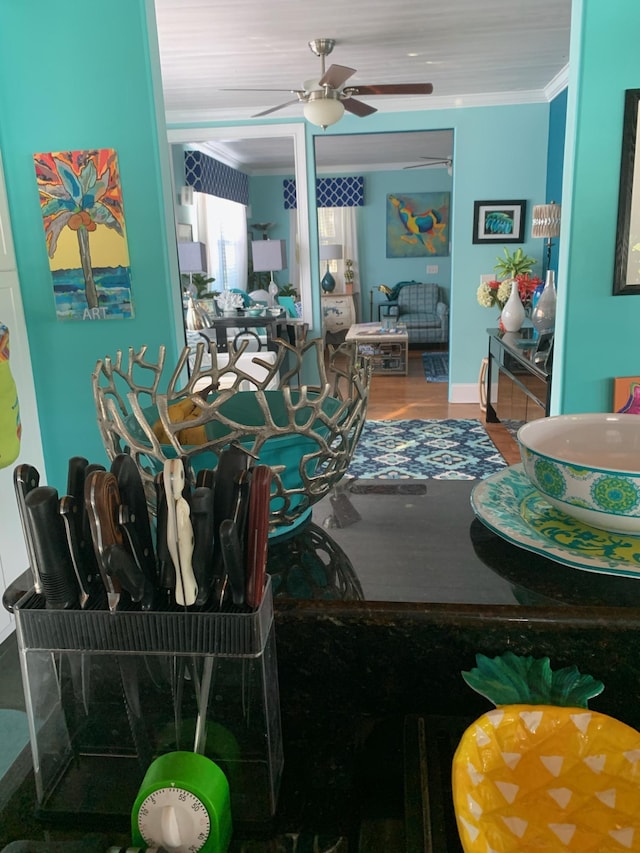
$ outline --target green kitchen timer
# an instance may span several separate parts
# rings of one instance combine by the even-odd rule
[[[174,853],[225,853],[229,846],[232,830],[229,787],[225,774],[213,761],[197,753],[178,751],[160,756],[152,762],[145,775],[132,810],[132,840],[135,845],[166,848]]]

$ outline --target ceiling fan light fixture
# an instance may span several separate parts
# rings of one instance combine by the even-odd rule
[[[321,91],[310,92],[309,99],[305,104],[303,110],[305,119],[314,125],[322,127],[323,129],[338,122],[343,116],[345,108],[336,91]]]

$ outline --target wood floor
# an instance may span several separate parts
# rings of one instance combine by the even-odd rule
[[[433,383],[425,381],[420,350],[409,350],[408,376],[374,374],[372,378],[367,415],[368,419],[377,420],[452,418],[475,418],[485,423],[485,417],[478,404],[453,404],[448,402],[448,383]],[[506,428],[500,424],[485,424],[488,433],[509,465],[520,461],[520,456],[516,442]]]

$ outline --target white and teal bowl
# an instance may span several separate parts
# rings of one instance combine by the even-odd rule
[[[554,416],[533,421],[521,427],[517,435],[524,469],[531,482],[553,506],[584,523],[607,531],[640,535],[640,416],[629,414],[588,413],[584,414]]]

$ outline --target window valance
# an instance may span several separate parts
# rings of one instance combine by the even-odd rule
[[[201,152],[189,149],[185,154],[185,176],[186,184],[193,187],[194,191],[204,193],[247,205],[249,200],[248,176],[242,172],[228,166]]]
[[[318,178],[316,184],[317,207],[351,207],[364,205],[364,176],[350,176],[352,177]],[[294,179],[285,179],[283,183],[284,189],[284,209],[293,209],[297,208],[296,184]]]

